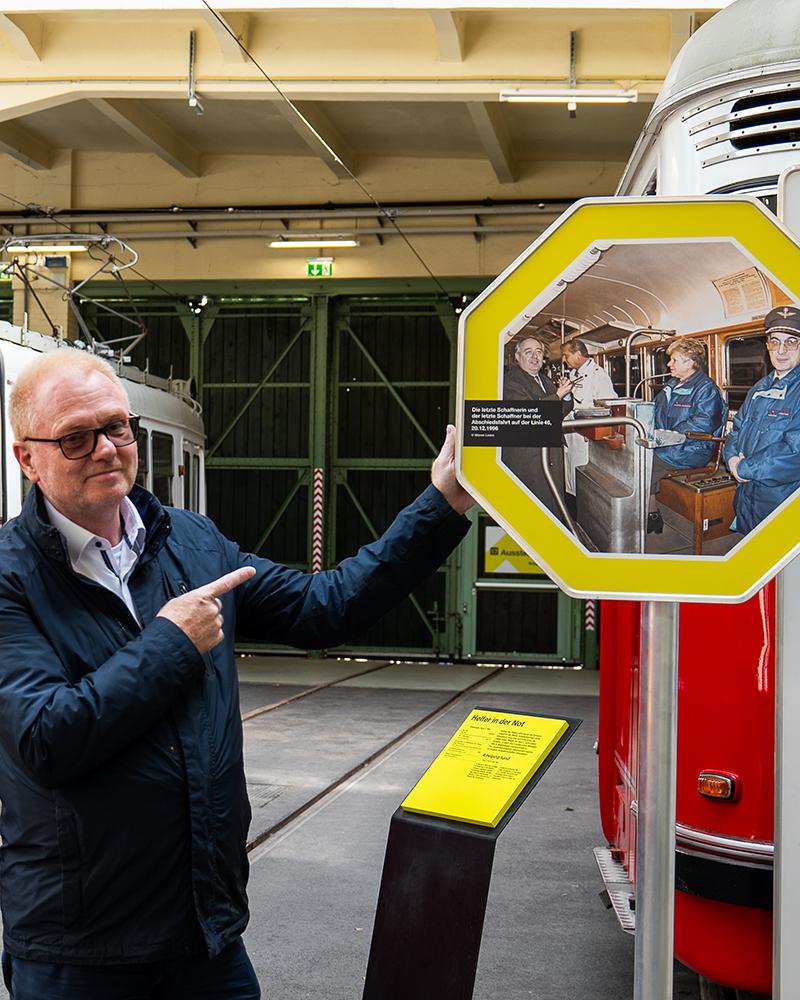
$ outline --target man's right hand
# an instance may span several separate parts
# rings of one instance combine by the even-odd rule
[[[219,596],[233,589],[253,577],[256,571],[254,567],[242,567],[223,576],[218,579],[167,602],[158,613],[158,617],[165,617],[179,627],[194,644],[200,653],[206,653],[224,639],[223,620]]]
[[[580,384],[580,379],[571,380],[564,376],[558,378],[556,393],[559,399],[563,400],[565,396],[569,395],[576,386]]]

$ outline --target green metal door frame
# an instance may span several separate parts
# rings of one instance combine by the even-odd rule
[[[570,598],[547,579],[540,582],[503,580],[495,583],[491,590],[521,591],[530,593],[557,592],[556,652],[545,652],[534,649],[514,654],[513,660],[546,664],[567,664],[584,662],[584,602]],[[477,607],[482,584],[478,578],[479,556],[479,534],[478,530],[479,508],[474,508],[468,515],[473,522],[473,527],[460,547],[461,562],[458,579],[458,602],[463,624],[461,655],[464,659],[476,659],[490,661],[508,660],[510,656],[509,652],[477,649]]]
[[[451,365],[447,383],[428,380],[399,381],[390,379],[377,360],[353,328],[350,313],[353,297],[339,298],[336,303],[334,348],[329,370],[332,378],[331,397],[332,434],[331,451],[332,485],[344,490],[372,538],[378,538],[384,526],[374,525],[347,477],[350,471],[368,469],[392,471],[428,471],[440,447],[428,434],[399,392],[404,387],[423,388],[446,387],[449,392],[451,413],[454,388],[454,342],[445,327],[451,346]],[[338,451],[339,399],[340,389],[345,387],[340,381],[342,338],[350,339],[373,373],[373,380],[359,382],[359,388],[381,388],[387,392],[404,419],[409,422],[423,442],[430,456],[423,458],[374,458],[340,457]],[[424,609],[415,595],[409,597],[417,616],[430,638],[430,646],[424,649],[416,647],[408,651],[452,657],[459,655],[453,638],[459,630],[450,613],[450,606],[456,604],[454,596],[456,588],[453,561],[445,566],[445,609]],[[406,318],[414,315],[414,310],[421,310],[424,316],[439,315],[440,299],[393,296],[390,302],[384,299],[375,302],[376,311],[391,304],[404,307],[402,315]],[[332,524],[336,516],[335,489],[331,505]]]
[[[303,314],[295,337],[310,337],[308,457],[220,456],[217,451],[261,391],[269,391],[279,365],[297,341],[293,341],[271,365],[250,383],[225,383],[229,387],[249,390],[247,399],[209,448],[206,463],[209,470],[262,469],[294,469],[297,477],[263,529],[257,548],[274,532],[299,489],[308,486],[308,558],[301,568],[311,568],[314,540],[314,470],[321,470],[323,490],[322,564],[332,566],[335,556],[336,486],[343,486],[372,536],[385,526],[373,524],[346,479],[350,469],[427,470],[440,445],[426,432],[400,394],[405,385],[389,378],[347,322],[351,302],[370,300],[377,311],[402,304],[411,316],[414,310],[435,311],[450,345],[449,414],[454,417],[458,320],[452,305],[428,279],[346,280],[315,281],[241,282],[171,282],[158,286],[136,281],[128,284],[144,312],[174,310],[189,342],[189,373],[200,399],[205,388],[222,387],[222,383],[204,384],[205,356],[218,319],[241,314],[256,315],[260,307],[271,315],[282,300]],[[431,458],[339,459],[337,455],[339,412],[339,369],[340,337],[349,335],[374,372],[373,384],[386,390],[398,405],[398,411],[419,433]],[[456,658],[507,659],[509,654],[477,649],[478,533],[474,529],[446,564],[445,607],[416,610],[431,637],[430,653]],[[596,634],[584,633],[583,603],[558,595],[557,654],[531,650],[524,659],[542,663],[591,661]],[[481,278],[459,278],[445,282],[454,297],[479,292],[487,282]],[[118,286],[96,281],[86,288],[87,294],[121,302]],[[211,300],[199,315],[189,307],[188,299],[206,293]],[[470,515],[477,522],[477,512]]]

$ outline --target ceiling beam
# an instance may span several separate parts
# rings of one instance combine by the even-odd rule
[[[516,178],[516,169],[510,141],[501,113],[500,107],[496,104],[469,102],[467,107],[478,135],[497,178],[500,183],[513,183]]]
[[[638,10],[663,12],[665,8],[675,10],[720,10],[730,5],[734,0],[670,0],[667,5],[664,0],[581,0],[580,4],[573,0],[495,0],[491,3],[476,4],[474,0],[428,0],[426,7],[436,9],[480,9],[503,10],[537,9],[573,11],[576,7],[589,10]],[[118,12],[165,11],[203,11],[203,0],[103,0],[71,0],[68,8],[72,11],[88,10],[94,13],[101,10]],[[215,0],[214,8],[225,11],[300,11],[332,10],[331,0],[298,0],[293,5],[284,0]],[[398,10],[418,10],[421,6],[419,0],[350,0],[349,7],[380,10],[389,9],[394,14]],[[63,13],[65,9],[64,0],[14,0],[14,9]]]
[[[11,16],[7,14],[0,14],[0,32],[12,45],[18,57],[26,61],[40,61],[42,52],[43,22],[42,18],[32,14]]]
[[[303,117],[299,116],[286,101],[280,100],[275,107],[312,150],[333,173],[338,179],[349,179],[352,174],[357,174],[357,161],[353,151],[324,112],[314,102],[293,102]],[[332,155],[331,149],[336,155]]]
[[[500,90],[522,85],[519,78],[449,79],[440,76],[390,80],[383,78],[331,80],[275,80],[283,93],[296,103],[339,101],[396,102],[496,102]],[[13,119],[83,100],[102,99],[155,101],[164,99],[185,101],[187,93],[185,71],[183,64],[172,79],[115,79],[111,81],[38,81],[30,78],[12,83],[4,83],[0,90],[0,121]],[[202,100],[272,100],[277,108],[285,102],[270,88],[265,88],[263,76],[256,79],[227,76],[222,79],[203,78],[202,85]],[[647,80],[635,80],[640,103],[653,101],[664,80],[654,77]],[[537,81],[537,85],[564,86],[563,78]]]
[[[200,160],[200,153],[183,140],[176,136],[173,130],[157,116],[136,101],[126,100],[93,99],[88,102],[132,137],[143,147],[156,155],[186,177],[201,177]]]
[[[53,158],[53,150],[48,145],[14,122],[0,123],[0,152],[6,153],[27,166],[37,170],[47,170],[52,166]]]
[[[228,14],[224,16],[219,13],[206,10],[205,15],[206,22],[212,29],[224,59],[227,62],[243,63],[248,62],[249,58],[237,42],[241,42],[244,47],[249,46],[249,37],[251,25],[251,17],[246,14]]]
[[[434,25],[439,56],[439,60],[445,62],[463,62],[465,55],[465,23],[463,15],[455,14],[448,10],[429,11],[429,15]]]
[[[680,11],[671,13],[671,32],[670,63],[674,60],[683,46],[695,30],[695,20],[693,12]]]

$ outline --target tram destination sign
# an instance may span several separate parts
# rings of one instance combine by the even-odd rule
[[[735,197],[590,199],[576,203],[463,311],[459,326],[457,467],[459,478],[501,528],[567,593],[579,597],[736,602],[749,598],[800,551],[800,313],[800,244],[754,197]]]

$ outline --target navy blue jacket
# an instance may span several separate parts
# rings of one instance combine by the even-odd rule
[[[242,736],[233,644],[234,633],[307,648],[331,647],[361,633],[438,567],[466,532],[469,522],[452,510],[432,485],[397,517],[384,536],[329,572],[305,574],[241,552],[208,519],[185,511],[165,510],[152,495],[136,486],[130,495],[146,525],[146,545],[129,585],[145,627],[140,628],[119,597],[72,570],[61,535],[49,524],[38,489],[31,491],[19,516],[0,530],[0,835],[0,884],[5,948],[14,956],[36,960],[96,964],[128,963],[203,953],[214,956],[243,931],[248,919],[246,838],[250,816],[243,767]],[[256,567],[256,577],[222,597],[226,639],[202,657],[179,627],[156,614],[166,601],[243,565]]]
[[[725,461],[741,453],[745,456],[737,468],[738,475],[750,482],[737,484],[734,501],[736,530],[745,533],[749,532],[786,499],[800,487],[800,364],[779,380],[771,373],[753,386],[735,417],[731,432],[726,440],[724,451]]]
[[[698,370],[682,384],[675,378],[670,379],[655,399],[654,428],[685,432],[689,431],[707,433],[719,437],[723,431],[726,409],[721,392],[712,379],[705,373]],[[695,439],[687,439],[685,443],[657,448],[655,454],[666,464],[675,468],[696,468],[704,466],[713,460],[719,443]]]

